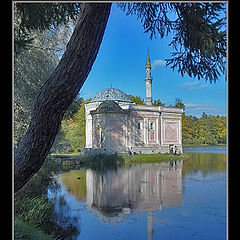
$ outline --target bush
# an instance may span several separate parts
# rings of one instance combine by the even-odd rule
[[[27,197],[18,201],[17,198],[14,202],[14,208],[15,216],[16,216],[23,221],[31,223],[37,227],[40,226],[50,219],[50,215],[52,214],[53,210],[53,204],[49,203],[46,197]]]
[[[39,240],[53,240],[56,238],[53,238],[45,233],[41,230],[36,227],[30,223],[23,222],[22,220],[17,217],[15,217],[14,222],[14,239],[20,239]]]

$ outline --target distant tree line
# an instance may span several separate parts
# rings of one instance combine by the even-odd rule
[[[226,122],[226,116],[210,115],[205,114],[204,112],[200,118],[191,115],[189,116],[183,114],[182,120],[183,144],[206,144],[213,145],[222,144],[226,144],[226,137],[227,133]]]

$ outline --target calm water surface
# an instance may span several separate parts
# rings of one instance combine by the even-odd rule
[[[115,169],[99,170],[85,169],[81,168],[62,172],[58,178],[60,188],[56,191],[49,189],[49,198],[56,201],[55,206],[58,223],[65,227],[72,226],[76,229],[70,239],[88,240],[101,239],[134,239],[139,240],[144,239],[175,239],[179,240],[194,239],[203,240],[207,239],[222,240],[226,239],[226,148],[220,149],[213,148],[206,151],[203,147],[201,153],[199,149],[184,149],[189,155],[189,159],[183,161],[165,162],[154,164],[147,164],[119,167]]]

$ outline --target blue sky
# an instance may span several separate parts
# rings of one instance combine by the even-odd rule
[[[215,83],[210,84],[203,79],[198,80],[187,76],[182,77],[177,71],[173,71],[168,67],[165,66],[165,59],[170,58],[173,49],[167,45],[170,41],[170,37],[161,39],[159,38],[150,40],[149,35],[145,33],[140,21],[136,19],[136,16],[125,16],[124,12],[113,3],[111,12],[104,36],[97,58],[89,75],[85,83],[80,91],[80,96],[85,99],[92,97],[98,92],[103,89],[113,87],[121,90],[128,94],[141,97],[145,99],[145,67],[147,52],[148,48],[152,67],[152,89],[153,99],[159,99],[167,105],[175,103],[175,98],[180,98],[186,106],[185,113],[189,115],[201,116],[203,112],[214,115],[226,115],[226,99],[227,83],[224,75]]]

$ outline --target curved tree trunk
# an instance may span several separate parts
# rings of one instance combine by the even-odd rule
[[[68,44],[65,52],[56,69],[40,90],[35,102],[31,120],[27,131],[14,153],[14,192],[18,191],[40,168],[50,150],[60,126],[63,115],[75,98],[85,81],[89,73],[96,58],[104,33],[110,12],[111,7],[111,3],[90,3],[83,4],[72,36]]]

